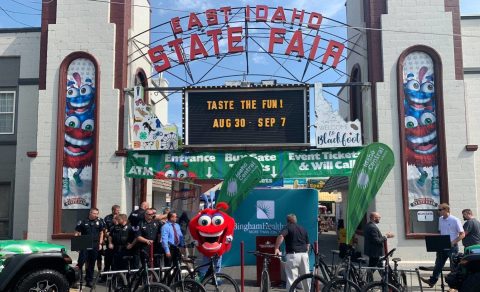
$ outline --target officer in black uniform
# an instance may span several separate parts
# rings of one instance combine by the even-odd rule
[[[132,211],[128,218],[128,220],[130,223],[130,225],[136,229],[135,227],[137,227],[144,219],[145,210],[149,208],[149,206],[148,202],[142,202],[139,209]]]
[[[110,242],[108,241],[109,237],[109,232],[113,227],[116,223],[114,219],[116,218],[114,217],[120,214],[120,206],[118,205],[113,205],[111,208],[112,213],[108,215],[104,218],[104,220],[106,227],[105,231],[106,231],[104,238],[106,239],[106,244],[107,248],[104,251],[104,258],[105,258],[103,271],[109,271],[112,265],[113,257],[113,250],[109,249],[108,246]],[[100,278],[100,282],[104,282],[106,279],[106,275],[103,275],[101,279]]]
[[[131,244],[134,240],[134,233],[131,227],[128,223],[126,214],[120,214],[115,217],[117,224],[113,226],[110,230],[109,235],[109,243],[108,248],[112,253],[113,255],[112,270],[124,270],[128,268],[127,261],[123,260],[123,256],[131,255]]]
[[[97,208],[91,208],[89,214],[88,218],[79,221],[75,229],[75,236],[84,235],[92,235],[92,247],[85,250],[80,251],[79,260],[78,264],[81,269],[83,265],[86,261],[86,274],[85,278],[87,287],[91,287],[92,285],[93,275],[94,271],[95,263],[97,259],[99,249],[101,249],[103,240],[104,232],[105,227],[103,221],[98,218],[99,212]]]
[[[151,246],[153,246],[153,253],[160,253],[160,248],[161,226],[162,226],[161,222],[155,220],[156,216],[156,210],[153,208],[148,208],[145,213],[145,219],[140,224],[137,232],[135,241],[139,250],[143,265],[143,256],[149,256],[150,254]]]

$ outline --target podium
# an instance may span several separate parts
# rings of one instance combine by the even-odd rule
[[[274,254],[275,250],[275,246],[276,236],[256,236],[256,250],[260,252]],[[279,286],[282,284],[281,275],[281,264],[280,259],[276,258],[271,258],[269,265],[269,272],[270,280],[273,286]],[[256,257],[257,286],[260,286],[261,275],[263,268],[263,257]]]
[[[450,237],[449,235],[432,235],[430,236],[426,236],[425,239],[426,246],[427,252],[437,252],[448,251],[452,248],[451,244]]]
[[[72,238],[71,239],[71,250],[74,251],[80,251],[88,249],[93,249],[94,247],[94,243],[92,235],[79,235],[81,236],[76,236]]]
[[[427,236],[425,237],[425,241],[427,252],[448,252],[452,248],[451,244],[450,237],[449,235],[430,235],[432,236]],[[443,272],[445,269],[443,266],[440,272],[441,288],[441,292],[445,291],[444,279]],[[429,271],[433,271],[433,266],[432,268],[428,267],[419,267],[420,270]],[[452,260],[450,255],[449,254],[450,260],[451,261]]]

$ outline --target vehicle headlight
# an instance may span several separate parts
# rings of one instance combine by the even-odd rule
[[[11,260],[12,257],[16,255],[17,254],[11,253],[7,253],[9,254],[1,254],[0,257],[0,272],[6,267]]]

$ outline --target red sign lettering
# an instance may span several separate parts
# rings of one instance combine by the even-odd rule
[[[150,57],[150,58],[153,63],[157,63],[161,62],[163,64],[161,65],[155,65],[154,68],[157,72],[161,72],[166,70],[170,68],[171,66],[170,62],[167,55],[164,53],[164,49],[162,45],[159,45],[147,51]]]
[[[293,35],[291,40],[289,44],[285,53],[286,55],[290,55],[293,52],[297,52],[298,56],[300,57],[304,57],[304,49],[303,45],[302,32],[299,30],[297,30]]]
[[[243,46],[234,46],[233,44],[234,42],[238,44],[241,40],[242,38],[241,33],[243,32],[243,28],[241,27],[229,27],[227,31],[228,39],[228,52],[230,53],[243,52],[244,48]],[[235,35],[233,34],[238,34],[236,33],[240,33],[240,35]]]
[[[284,39],[284,36],[286,32],[286,29],[280,28],[271,28],[270,33],[269,44],[269,48],[268,52],[271,53],[273,53],[273,48],[275,43],[282,44]],[[282,35],[281,37],[277,37],[277,35]]]
[[[322,60],[322,64],[326,64],[330,56],[334,58],[333,63],[330,67],[336,68],[339,62],[344,48],[344,44],[338,42],[333,40],[330,40],[327,48]]]

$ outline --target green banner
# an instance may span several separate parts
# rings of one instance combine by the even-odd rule
[[[279,178],[297,178],[343,176],[350,175],[361,148],[356,147],[352,148],[345,148],[314,150],[280,151],[226,151],[204,152],[192,152],[188,153],[177,151],[171,152],[149,151],[129,151],[126,166],[126,177],[153,179],[178,178],[223,179],[234,164],[241,159],[248,156],[255,158],[261,163],[263,170],[262,179],[267,183]]]
[[[358,225],[365,214],[369,205],[377,193],[394,164],[394,155],[392,151],[387,145],[380,143],[372,143],[363,149],[358,157],[350,179],[346,219],[347,243],[350,241]]]
[[[222,185],[217,202],[226,202],[230,207],[227,211],[230,215],[236,210],[239,204],[243,201],[245,197],[259,182],[262,176],[262,166],[258,161],[258,160],[252,157],[244,157],[233,166],[227,174]]]

